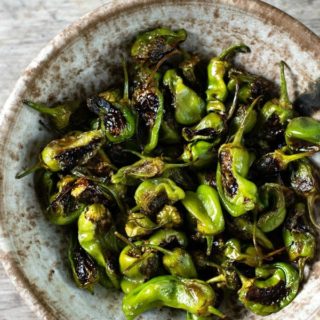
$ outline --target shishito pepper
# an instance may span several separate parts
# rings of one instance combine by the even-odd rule
[[[291,213],[287,218],[284,225],[282,235],[283,239],[290,261],[298,262],[300,277],[302,280],[303,276],[304,267],[306,262],[313,259],[315,254],[316,244],[316,239],[315,234],[309,224],[307,220],[306,211],[306,206],[302,203],[297,203]]]
[[[164,100],[162,91],[159,88],[159,79],[160,75],[145,67],[140,66],[136,68],[138,69],[135,80],[135,86],[133,94],[133,105],[137,115],[136,130],[138,141],[143,149],[143,152],[147,154],[151,152],[158,145],[159,134],[163,118],[164,110]]]
[[[253,108],[259,100],[258,97],[251,105],[247,113],[234,137],[232,142],[221,145],[219,149],[218,164],[216,178],[217,187],[220,197],[225,208],[232,216],[236,217],[244,214],[248,211],[252,210],[256,207],[258,200],[258,191],[256,185],[251,181],[247,179],[248,172],[253,160],[252,156],[246,148],[242,144],[242,139],[245,127],[245,121]]]
[[[290,149],[296,152],[299,151],[307,151],[316,152],[320,151],[320,122],[310,117],[296,117],[290,121],[285,131],[285,139],[286,143]]]
[[[294,267],[287,263],[282,262],[278,262],[271,265],[267,265],[257,268],[256,269],[256,278],[247,278],[240,274],[240,278],[242,282],[242,287],[238,292],[239,298],[246,308],[259,315],[267,315],[279,311],[290,303],[295,297],[299,288],[299,277],[298,273]]]
[[[162,27],[138,35],[136,39],[131,48],[131,56],[135,59],[142,63],[152,64],[156,63],[167,54],[173,51],[181,42],[185,41],[187,34],[185,30],[181,29],[174,31],[168,28]]]
[[[211,59],[207,68],[208,76],[208,87],[206,91],[207,100],[207,107],[206,105],[207,112],[215,112],[223,115],[226,113],[226,109],[224,103],[226,101],[228,94],[227,84],[226,84],[224,79],[230,67],[230,64],[227,60],[230,56],[237,52],[250,52],[250,48],[243,44],[232,46],[226,49],[217,57]]]
[[[174,276],[167,276],[169,275],[156,277],[137,287],[124,297],[122,305],[123,311],[128,320],[133,320],[140,314],[157,307],[166,306],[185,310],[193,314],[201,316],[208,316],[212,314],[223,317],[222,313],[213,307],[216,299],[216,294],[210,285],[203,281],[196,279],[185,279]]]
[[[184,198],[185,194],[183,190],[179,187],[171,180],[167,178],[155,178],[144,181],[140,184],[136,190],[134,196],[137,206],[146,213],[151,214],[158,211],[166,204],[172,204]]]
[[[261,138],[265,140],[273,140],[280,139],[289,120],[294,117],[294,113],[293,108],[288,96],[287,87],[286,83],[284,70],[285,62],[281,61],[280,64],[280,99],[273,99],[265,103],[260,112],[259,122],[260,134]]]
[[[184,125],[191,125],[196,123],[201,120],[205,112],[205,103],[199,95],[193,90],[184,84],[183,80],[177,73],[174,69],[168,69],[163,78],[163,84],[169,88],[173,96],[173,104],[175,111],[175,118],[178,123]]]
[[[111,251],[105,249],[103,242],[103,234],[110,228],[112,223],[111,219],[112,219],[110,212],[101,204],[94,204],[87,207],[81,214],[78,220],[78,239],[81,246],[100,266],[104,268],[114,287],[119,288],[120,286],[119,281],[119,277],[113,255]]]

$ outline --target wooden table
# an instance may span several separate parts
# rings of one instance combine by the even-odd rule
[[[107,1],[100,0],[0,0],[0,72],[2,82],[0,88],[0,100],[3,105],[21,72],[46,44],[52,38],[61,30],[81,16]],[[36,319],[35,315],[19,296],[0,264],[0,320],[14,320],[18,319],[27,320]],[[320,0],[267,0],[267,2],[283,10],[301,21],[317,34],[320,35]]]

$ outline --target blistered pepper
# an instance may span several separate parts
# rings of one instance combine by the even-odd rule
[[[196,123],[200,121],[203,116],[205,112],[205,104],[201,97],[193,90],[191,88],[184,84],[183,80],[177,73],[174,69],[168,69],[163,78],[163,84],[168,87],[171,92],[173,96],[173,104],[175,111],[175,118],[178,123],[184,125],[191,125]]]
[[[186,236],[183,232],[177,230],[169,229],[160,229],[151,236],[148,240],[148,244],[164,247],[174,244],[175,245],[186,248],[188,243],[188,240]]]
[[[256,278],[249,279],[241,275],[242,287],[238,292],[239,298],[246,308],[259,315],[267,315],[279,311],[290,303],[296,297],[299,287],[299,277],[298,273],[294,267],[287,263],[278,262],[271,265],[267,265],[257,268],[256,269]]]
[[[180,227],[182,223],[183,222],[182,217],[179,211],[175,206],[170,205],[165,205],[157,214],[156,216],[156,220],[157,224],[163,228],[168,228],[168,229]]]
[[[183,190],[175,184],[172,180],[165,178],[155,178],[144,181],[140,184],[136,190],[134,196],[137,206],[144,212],[150,214],[158,211],[166,204],[172,204],[184,198],[185,194]]]
[[[211,59],[207,68],[208,76],[208,87],[206,91],[207,101],[207,107],[206,105],[207,112],[215,112],[223,115],[226,113],[226,109],[224,103],[228,95],[228,91],[227,86],[224,79],[230,67],[230,63],[226,60],[236,52],[248,52],[251,50],[245,45],[241,44],[239,45],[232,46],[226,49],[217,57]]]
[[[225,123],[221,116],[215,113],[210,113],[203,118],[202,118],[198,124],[193,127],[184,127],[182,130],[182,135],[184,139],[188,142],[199,140],[211,140],[214,144],[218,144],[225,129]]]
[[[186,40],[187,34],[185,30],[181,29],[174,31],[168,28],[162,27],[138,35],[136,39],[131,48],[131,56],[142,63],[148,63],[155,64],[167,54],[173,51],[182,42]]]
[[[122,305],[123,312],[128,320],[133,320],[140,314],[157,307],[165,306],[185,310],[193,314],[200,316],[208,316],[212,314],[220,316],[224,315],[213,306],[216,299],[216,294],[209,284],[203,281],[196,279],[185,279],[174,276],[160,276],[152,279],[136,288],[124,297]]]
[[[112,252],[104,249],[102,239],[102,235],[111,227],[112,219],[110,212],[101,204],[94,204],[87,207],[81,214],[78,220],[78,239],[81,246],[100,266],[104,268],[114,287],[119,288],[120,287],[119,280],[119,276],[117,272],[116,265]]]
[[[248,172],[253,160],[252,156],[242,144],[242,139],[244,132],[246,119],[259,99],[258,97],[251,105],[247,112],[247,113],[234,137],[232,142],[226,144],[222,144],[219,149],[217,173],[216,178],[217,187],[222,203],[227,211],[234,217],[242,215],[249,211],[253,210],[256,206],[258,201],[258,191],[256,186],[254,183],[247,179]]]
[[[282,224],[285,219],[286,213],[286,205],[285,196],[283,190],[283,186],[275,183],[265,183],[260,189],[260,198],[263,208],[264,206],[263,212],[259,216],[257,223],[257,226],[264,232],[269,232],[274,230]]]
[[[297,152],[302,151],[318,152],[320,149],[320,122],[310,117],[296,117],[290,121],[285,131],[285,139],[286,143],[291,150]]]
[[[125,226],[125,230],[128,237],[140,237],[145,236],[152,233],[154,230],[158,228],[158,225],[153,222],[149,217],[142,213],[136,212],[132,213],[130,213],[127,218],[127,221]]]

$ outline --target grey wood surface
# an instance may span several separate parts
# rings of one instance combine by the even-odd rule
[[[0,105],[3,105],[19,76],[23,70],[45,45],[48,41],[69,24],[77,19],[81,16],[106,2],[101,0],[0,0],[0,72],[1,76],[0,81]],[[27,320],[36,319],[35,315],[25,304],[8,278],[0,263],[0,320],[13,320],[20,319]],[[299,20],[320,36],[320,0],[267,0],[267,2],[283,10]]]

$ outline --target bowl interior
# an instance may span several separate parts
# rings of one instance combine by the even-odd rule
[[[37,152],[50,139],[50,134],[39,123],[39,114],[21,106],[21,98],[52,103],[78,97],[84,97],[109,87],[116,79],[122,55],[128,53],[128,46],[138,32],[161,25],[176,28],[185,28],[188,32],[188,38],[184,46],[188,49],[208,57],[218,53],[223,48],[231,44],[242,42],[250,46],[253,53],[238,55],[237,62],[252,72],[278,82],[278,61],[285,60],[292,70],[288,74],[290,94],[292,98],[305,91],[310,83],[314,83],[320,72],[320,63],[316,56],[320,49],[319,41],[314,44],[316,48],[309,47],[301,39],[310,35],[298,24],[293,24],[290,31],[287,24],[289,18],[265,5],[252,1],[131,1],[130,5],[125,1],[115,6],[105,5],[86,17],[59,36],[42,52],[25,73],[7,103],[2,116],[2,153],[1,218],[2,230],[1,240],[3,261],[7,270],[23,294],[43,318],[69,319],[124,319],[121,309],[121,294],[97,287],[94,295],[76,288],[70,278],[65,261],[63,228],[55,228],[43,216],[34,189],[34,182],[31,175],[21,180],[15,180],[15,175],[19,170],[36,162]],[[313,265],[309,280],[292,304],[284,310],[268,318],[273,319],[287,318],[305,319],[317,313],[319,308],[317,293],[320,289],[320,262]],[[165,309],[145,314],[138,319],[185,319],[185,314]],[[250,314],[239,314],[237,309],[229,306],[227,313],[233,318],[260,319]],[[285,23],[281,27],[277,19],[282,19]]]

